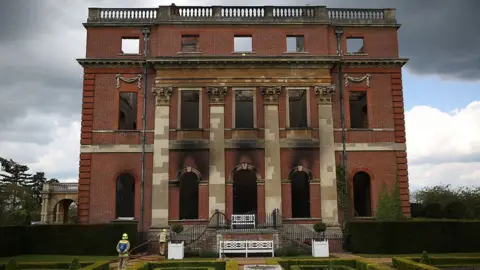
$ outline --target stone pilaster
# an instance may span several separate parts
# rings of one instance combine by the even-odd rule
[[[152,190],[152,218],[151,227],[154,228],[168,227],[169,205],[169,125],[170,97],[172,93],[172,87],[159,87],[153,89],[156,104],[155,109],[154,145],[153,146],[153,167]]]
[[[281,214],[282,205],[281,192],[281,177],[279,131],[279,112],[278,108],[279,100],[279,96],[281,93],[281,86],[261,86],[261,92],[264,98],[264,115],[265,137],[265,205],[266,214],[271,214],[275,208],[279,209]]]
[[[210,111],[210,138],[209,161],[209,217],[214,214],[216,209],[225,214],[226,207],[225,188],[225,149],[224,126],[224,99],[227,92],[227,87],[223,86],[215,86],[213,87],[207,87],[207,91],[209,95]]]
[[[332,111],[332,100],[335,90],[334,84],[329,86],[319,86],[315,87],[315,93],[317,97],[319,126],[319,141],[320,147],[319,151],[320,159],[321,203],[321,216],[323,222],[330,226],[338,226],[338,209],[336,179],[335,152],[334,135]]]

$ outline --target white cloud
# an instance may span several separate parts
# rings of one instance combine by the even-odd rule
[[[409,171],[410,185],[412,190],[437,184],[450,184],[454,186],[467,186],[478,185],[480,177],[480,101],[474,101],[464,108],[455,110],[449,113],[427,106],[417,106],[406,112],[407,149],[409,160]]]
[[[0,141],[0,156],[6,158],[11,159],[22,164],[27,165],[32,173],[41,171],[45,172],[47,178],[58,178],[63,181],[77,181],[78,177],[79,156],[80,144],[80,121],[77,119],[72,119],[56,114],[45,114],[30,112],[23,118],[18,118],[15,124],[20,126],[37,123],[34,127],[41,129],[36,133],[30,134],[29,142],[26,138],[18,140],[12,138]],[[44,141],[36,142],[36,136],[48,137],[48,144]],[[24,136],[28,138],[29,134],[23,134],[22,130],[17,130],[19,137]],[[38,126],[43,123],[45,127]],[[1,137],[6,138],[6,136]]]

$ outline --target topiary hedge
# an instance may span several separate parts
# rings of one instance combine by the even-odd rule
[[[88,225],[46,225],[24,226],[14,226],[0,227],[0,255],[9,257],[24,254],[45,254],[68,255],[116,255],[116,245],[121,238],[123,233],[128,233],[132,247],[139,243],[137,229],[137,225],[133,223],[112,223],[110,224]]]
[[[356,253],[377,254],[409,254],[420,253],[425,250],[431,253],[475,252],[480,252],[480,242],[472,239],[480,239],[480,221],[461,221],[437,220],[433,221],[423,220],[420,221],[412,220],[410,221],[390,221],[386,222],[372,221],[352,221],[347,224],[347,228],[348,234],[345,247],[348,251]]]

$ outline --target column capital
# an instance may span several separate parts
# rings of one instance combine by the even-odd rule
[[[152,91],[155,97],[156,102],[156,106],[168,106],[170,102],[170,98],[172,94],[173,90],[173,87],[169,86],[167,87],[153,87]]]
[[[207,88],[207,92],[209,96],[210,104],[224,104],[225,100],[225,97],[227,93],[227,87],[225,86],[209,86],[205,88]]]
[[[261,93],[264,97],[264,104],[267,105],[278,105],[279,100],[279,96],[281,92],[282,86],[261,86],[260,89],[261,89]]]
[[[326,86],[315,86],[315,93],[317,97],[317,104],[331,104],[332,102],[332,98],[335,92],[335,85],[330,85]]]

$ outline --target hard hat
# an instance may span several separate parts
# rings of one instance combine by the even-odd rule
[[[126,240],[127,238],[128,240],[128,234],[124,233],[122,236],[122,239]]]
[[[163,232],[166,232],[166,229],[163,229]]]

